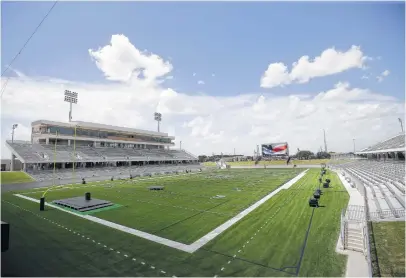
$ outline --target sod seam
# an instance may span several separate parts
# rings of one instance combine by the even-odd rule
[[[199,212],[193,215],[189,216],[184,219],[177,221],[167,226],[156,231],[153,232],[155,233],[160,232],[170,227],[173,227],[175,225],[190,219],[205,212],[206,211],[213,209],[219,206],[224,204],[225,203],[229,202],[229,200],[228,200],[224,202],[216,205],[215,206],[208,209],[204,211]]]

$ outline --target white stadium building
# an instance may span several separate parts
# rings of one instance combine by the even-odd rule
[[[66,123],[42,120],[32,122],[31,142],[14,140],[6,141],[6,145],[11,152],[11,161],[10,170],[14,170],[15,158],[22,162],[22,169],[38,180],[51,179],[55,167],[58,178],[72,178],[72,172],[77,172],[79,177],[110,176],[115,176],[128,169],[133,175],[191,170],[200,168],[197,157],[184,150],[169,148],[174,146],[174,137],[162,132],[149,131],[80,121]]]

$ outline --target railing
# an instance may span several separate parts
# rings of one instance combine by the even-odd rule
[[[364,199],[365,213],[365,217],[366,221],[365,222],[365,226],[363,227],[364,239],[364,252],[366,252],[366,258],[368,265],[368,269],[369,277],[373,277],[372,265],[371,252],[370,242],[368,224],[368,218],[370,215],[368,200],[368,197],[366,191],[366,187],[364,186],[362,190]]]
[[[375,220],[385,218],[390,218],[398,216],[397,218],[405,218],[405,210],[403,209],[391,209],[387,210],[380,210],[373,212],[369,212],[369,215],[368,220]]]
[[[343,209],[341,213],[341,217],[340,234],[341,242],[344,250],[345,250],[347,246],[346,241],[346,223],[345,214],[345,210]]]

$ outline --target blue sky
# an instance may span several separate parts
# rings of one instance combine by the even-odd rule
[[[346,80],[357,86],[373,85],[374,90],[404,99],[404,3],[274,3],[270,2],[246,3],[197,2],[181,3],[147,3],[125,2],[121,3],[59,2],[49,17],[13,66],[28,75],[54,76],[63,79],[87,82],[99,82],[104,80],[103,74],[95,67],[88,54],[87,49],[95,49],[108,43],[112,34],[124,34],[140,49],[146,49],[172,61],[175,69],[172,73],[175,77],[170,85],[177,89],[192,93],[198,91],[211,95],[230,95],[249,92],[266,92],[270,90],[259,88],[258,78],[266,68],[268,63],[282,61],[289,65],[305,54],[314,57],[319,55],[323,50],[333,46],[341,50],[346,50],[352,45],[359,45],[364,53],[371,57],[382,57],[382,60],[370,62],[371,72],[377,75],[388,68],[391,72],[390,83],[359,79],[364,73],[351,71],[311,81],[308,87],[293,86],[271,90],[276,94],[289,90],[297,92],[326,90],[336,81]],[[53,2],[14,3],[2,2],[2,35],[2,66],[6,66],[51,6]],[[196,78],[205,80],[204,88],[195,83]],[[191,75],[194,71],[198,74],[194,79]],[[213,72],[217,77],[211,78]]]
[[[404,3],[322,2],[296,3],[250,2],[165,2],[161,3],[115,2],[59,2],[19,57],[6,75],[11,77],[2,100],[2,157],[6,151],[3,141],[9,137],[11,123],[20,123],[17,138],[29,140],[31,122],[40,118],[66,121],[67,107],[60,99],[64,88],[80,92],[79,104],[74,108],[74,115],[79,120],[96,122],[147,129],[155,129],[155,124],[151,116],[157,109],[165,115],[161,128],[183,142],[182,146],[197,153],[230,152],[235,148],[242,153],[251,154],[256,145],[265,142],[288,141],[292,148],[317,150],[322,143],[322,128],[327,130],[328,143],[334,151],[352,151],[352,138],[357,138],[357,147],[365,147],[399,132],[398,117],[404,117],[405,69],[405,32]],[[2,2],[2,41],[1,64],[3,69],[15,55],[54,2]],[[149,71],[153,76],[148,82],[134,75],[137,70]],[[145,49],[157,55],[152,57],[148,51],[138,55],[136,51]],[[388,74],[379,82],[378,78],[385,70]],[[299,61],[300,70],[291,65]],[[331,53],[315,61],[323,53]],[[361,48],[349,51],[353,45]]]

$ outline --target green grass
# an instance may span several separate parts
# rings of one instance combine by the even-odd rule
[[[312,160],[291,160],[290,163],[292,166],[293,164],[300,165],[319,165],[322,163],[329,163],[330,159],[316,159]],[[228,164],[232,166],[254,166],[256,162],[252,161],[237,161],[235,162],[225,162]],[[259,165],[286,165],[286,160],[276,160],[274,161],[261,161],[257,164]],[[208,166],[216,166],[215,162],[204,162],[203,165]]]
[[[379,270],[381,277],[405,277],[405,222],[372,222],[374,236],[377,260],[374,260],[374,268]]]
[[[317,186],[318,169],[311,169],[307,175],[288,190],[283,190],[226,231],[194,253],[189,254],[88,221],[52,208],[40,213],[38,205],[14,196],[8,192],[2,195],[2,220],[10,222],[12,233],[10,250],[2,254],[2,271],[9,275],[30,276],[207,276],[295,276],[298,268],[300,276],[343,276],[346,257],[335,253],[335,245],[338,239],[340,210],[348,203],[348,196],[335,174],[330,173],[333,187],[325,190],[321,198],[321,208],[313,209],[308,207],[308,200]],[[47,200],[80,195],[89,190],[95,198],[103,198],[119,203],[122,207],[105,211],[97,212],[92,215],[186,243],[192,242],[227,220],[298,173],[300,169],[244,169],[240,170],[227,170],[172,178],[141,180],[133,182],[108,182],[113,187],[94,186],[51,191],[46,196]],[[165,192],[150,192],[146,189],[151,185],[165,185]],[[51,221],[78,232],[80,236],[58,226]],[[304,252],[301,256],[309,224],[311,223]],[[214,195],[226,195],[225,199],[209,199]],[[38,198],[42,192],[28,194],[25,190],[27,196]],[[19,267],[21,260],[25,262],[24,268]],[[171,205],[181,206],[185,209],[175,208]]]
[[[282,169],[275,171],[269,170],[265,171],[248,169],[243,171],[233,170],[225,172],[216,172],[203,175],[199,174],[177,178],[155,179],[139,182],[135,180],[131,182],[126,182],[110,188],[99,186],[90,188],[93,198],[106,199],[112,202],[122,204],[120,208],[113,210],[108,210],[94,213],[94,216],[133,228],[188,244],[193,242],[253,203],[296,175],[302,170],[292,170]],[[77,186],[71,189],[50,191],[46,195],[46,200],[50,201],[84,195],[90,187]],[[151,191],[147,188],[153,185],[165,185],[165,191]],[[38,200],[44,192],[37,191],[29,196]],[[217,195],[225,195],[224,199],[211,199]],[[255,183],[246,178],[255,179]],[[164,209],[166,214],[161,215]],[[242,190],[237,192],[236,188]]]
[[[17,171],[19,172],[0,172],[1,176],[1,184],[7,184],[20,183],[24,183],[33,182],[34,180],[28,175],[24,172],[23,172]]]

